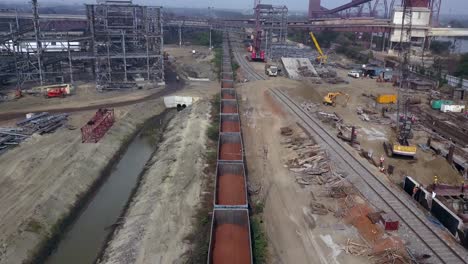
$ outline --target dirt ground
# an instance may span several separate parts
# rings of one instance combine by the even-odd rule
[[[192,217],[199,203],[204,164],[203,157],[206,139],[205,133],[209,120],[209,102],[205,100],[197,103],[179,113],[169,124],[158,150],[149,162],[140,187],[135,196],[125,217],[125,221],[116,232],[113,239],[108,245],[101,263],[184,263],[181,257],[190,245],[183,241],[191,231]]]
[[[98,92],[95,88],[94,84],[81,82],[77,82],[75,85],[76,90],[73,95],[68,96],[64,98],[51,98],[47,99],[42,96],[26,95],[22,98],[6,102],[0,104],[0,112],[31,111],[31,112],[38,111],[46,111],[52,109],[68,108],[77,107],[89,106],[106,103],[112,103],[138,99],[148,96],[164,88],[162,87],[149,87],[152,89],[146,89],[130,91],[114,91]]]
[[[249,184],[262,187],[259,194],[250,196],[254,203],[264,202],[263,220],[269,244],[270,261],[267,263],[366,263],[367,259],[344,254],[341,248],[348,238],[354,238],[357,242],[359,238],[357,230],[350,226],[340,225],[340,221],[331,214],[325,215],[314,215],[310,213],[309,205],[314,198],[332,208],[337,208],[336,199],[321,197],[319,193],[324,191],[316,187],[308,187],[304,188],[297,184],[293,175],[284,165],[288,156],[292,155],[291,150],[284,147],[281,143],[280,127],[288,126],[296,131],[302,131],[268,93],[268,88],[277,87],[287,87],[292,88],[298,86],[299,82],[279,78],[272,80],[246,83],[239,86],[242,124],[242,128],[248,169],[248,176]]]
[[[344,123],[356,125],[358,134],[357,138],[361,145],[366,151],[372,151],[376,160],[383,155],[385,158],[385,167],[390,164],[395,166],[395,172],[389,179],[398,184],[407,175],[411,176],[419,182],[425,185],[432,183],[435,175],[437,175],[440,182],[451,184],[459,184],[463,179],[458,171],[447,163],[444,158],[436,155],[432,152],[424,152],[419,148],[416,157],[416,161],[399,158],[386,157],[383,147],[383,142],[394,139],[395,137],[395,131],[389,125],[385,125],[364,121],[359,117],[356,111],[357,107],[361,107],[374,110],[379,113],[381,111],[375,108],[374,99],[362,95],[364,94],[371,95],[397,93],[396,89],[389,83],[379,83],[374,79],[356,79],[346,76],[347,71],[338,69],[338,75],[348,80],[350,84],[313,84],[305,81],[295,87],[287,88],[288,93],[292,95],[300,102],[312,102],[317,104],[320,111],[332,113],[334,112],[344,119]],[[339,91],[350,95],[350,99],[346,105],[343,97],[337,99],[337,103],[336,107],[322,105],[322,98],[329,92],[337,92]],[[425,144],[427,140],[428,134],[424,131],[413,130],[414,135],[413,144]],[[421,100],[423,104],[428,102],[427,95],[416,95]]]
[[[116,122],[101,141],[95,144],[81,144],[81,130],[70,130],[62,128],[52,134],[40,136],[36,135],[27,140],[17,147],[0,156],[0,166],[2,170],[0,177],[0,209],[2,213],[0,217],[0,245],[4,245],[0,251],[0,263],[22,263],[35,248],[41,240],[47,237],[51,231],[52,226],[60,219],[67,214],[77,201],[101,175],[101,173],[113,156],[117,154],[122,142],[136,130],[137,126],[150,117],[163,111],[164,107],[161,99],[126,107],[115,109]],[[69,124],[79,127],[95,113],[91,112],[81,112],[71,116]]]
[[[187,77],[196,78],[208,78],[211,80],[216,80],[217,77],[215,72],[214,67],[210,62],[214,57],[214,53],[210,51],[208,47],[204,46],[199,46],[195,45],[185,46],[180,47],[177,45],[166,45],[164,50],[169,53],[170,58],[171,62],[173,60],[178,66],[178,71],[186,80]],[[191,52],[195,49],[196,53],[194,56]]]
[[[36,248],[41,241],[49,236],[53,225],[68,213],[73,206],[99,177],[102,171],[120,148],[122,142],[130,136],[142,122],[164,110],[162,99],[156,99],[115,109],[116,123],[98,144],[82,144],[80,129],[70,130],[62,128],[52,134],[40,136],[33,136],[15,148],[0,156],[0,167],[3,171],[0,175],[0,244],[0,264],[22,263]],[[123,101],[148,96],[159,89],[141,90],[130,92],[114,92],[98,93],[89,85],[84,84],[79,87],[77,94],[63,99],[54,98],[48,99],[27,96],[17,101],[0,104],[0,111],[29,111],[33,112],[47,109],[99,104],[108,102]],[[175,94],[205,98],[209,98],[219,90],[218,81],[202,82],[191,82],[187,81],[185,87]],[[77,128],[81,127],[94,115],[94,111],[80,111],[70,115],[68,123]],[[0,126],[13,126],[17,120],[0,122]],[[178,58],[192,57],[190,53],[183,53]],[[204,119],[204,112],[198,112],[198,118]],[[182,155],[174,158],[189,159],[190,156]],[[195,200],[190,199],[186,202],[194,204]],[[188,222],[190,217],[188,216],[182,220]],[[184,240],[179,236],[178,244]],[[210,64],[209,60],[200,64]],[[192,142],[199,142],[198,138]]]
[[[0,112],[4,113],[9,112],[23,111],[37,112],[55,109],[81,107],[109,103],[123,102],[133,100],[141,99],[159,91],[165,87],[154,84],[145,84],[141,90],[123,91],[112,91],[98,92],[95,88],[94,83],[90,83],[79,81],[74,84],[75,90],[73,94],[64,98],[53,98],[47,99],[42,96],[37,96],[25,94],[23,98],[0,103]],[[184,46],[180,48],[174,45],[165,47],[165,51],[169,53],[172,60],[177,66],[177,70],[183,76],[188,76],[196,78],[209,78],[216,83],[216,78],[211,62],[213,55],[207,47],[199,46]],[[14,97],[14,90],[9,95],[10,99]],[[198,53],[194,56],[191,51],[195,49]],[[209,82],[202,84],[210,86]]]

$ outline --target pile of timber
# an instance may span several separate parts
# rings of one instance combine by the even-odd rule
[[[287,160],[285,165],[294,175],[297,183],[304,185],[308,185],[312,184],[321,185],[325,184],[331,186],[345,178],[340,174],[332,171],[330,165],[329,158],[326,152],[318,145],[306,138],[296,137],[292,136],[293,134],[292,130],[285,128],[281,128],[281,135],[289,137],[281,142],[287,147],[294,151],[295,156]]]
[[[65,124],[68,118],[68,114],[50,114],[46,112],[42,112],[44,113],[35,114],[30,117],[20,121],[16,123],[18,127],[0,127],[0,154],[17,145],[21,142],[28,138],[35,133],[39,134],[52,133]]]
[[[344,251],[348,254],[356,256],[365,256],[369,255],[371,248],[367,245],[354,242],[350,239],[348,239]]]
[[[392,248],[378,253],[373,253],[369,258],[373,263],[380,264],[407,264],[412,263],[412,260],[408,258],[409,257],[405,254],[401,254],[400,250]]]

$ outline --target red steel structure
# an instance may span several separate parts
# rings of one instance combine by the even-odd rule
[[[262,49],[261,51],[262,28],[260,17],[261,0],[254,0],[255,25],[255,30],[253,50],[252,49],[251,57],[252,61],[264,61],[265,59],[265,53]]]
[[[82,143],[97,143],[106,133],[114,123],[115,121],[114,113],[114,109],[98,109],[95,115],[86,125],[81,128],[82,136]]]

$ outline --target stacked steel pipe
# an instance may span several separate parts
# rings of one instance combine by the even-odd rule
[[[218,157],[215,184],[214,201],[214,208],[212,221],[210,242],[208,258],[208,264],[241,264],[252,263],[252,254],[250,224],[248,206],[246,176],[243,144],[241,131],[241,127],[237,97],[234,87],[234,81],[232,69],[229,37],[226,32],[223,37],[223,46],[222,71],[220,75],[221,85],[220,118],[218,149]]]
[[[65,124],[68,118],[68,114],[50,114],[46,112],[34,114],[30,117],[17,122],[17,127],[0,127],[0,154],[1,154],[14,147],[18,145],[23,141],[30,137],[31,135],[36,133],[41,135],[47,133],[52,133]]]

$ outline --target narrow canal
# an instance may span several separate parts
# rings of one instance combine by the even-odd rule
[[[156,148],[155,141],[158,136],[153,133],[160,133],[164,124],[170,117],[174,115],[174,111],[166,110],[165,112],[150,120],[131,142],[127,149],[106,180],[98,190],[89,203],[82,210],[79,215],[71,225],[65,231],[64,235],[55,249],[46,261],[47,264],[90,264],[95,261],[105,241],[109,234],[113,230],[112,226],[118,221],[123,209],[129,200],[133,190],[138,183],[140,173]]]
[[[75,220],[66,230],[58,245],[45,262],[48,264],[90,264],[94,263],[108,236],[113,229],[112,226],[120,219],[118,219],[130,198],[133,189],[137,186],[140,174],[143,170],[146,163],[149,159],[156,148],[156,142],[162,132],[164,124],[175,114],[171,109],[166,111],[148,121],[139,133],[131,142],[119,161],[115,166],[106,180],[98,190],[88,204],[84,207]]]

